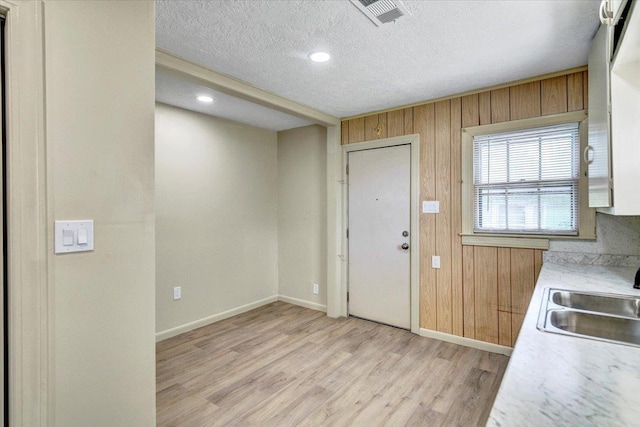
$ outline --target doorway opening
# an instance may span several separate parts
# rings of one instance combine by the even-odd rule
[[[343,227],[346,231],[343,242],[346,256],[346,269],[344,289],[348,315],[419,332],[419,152],[419,135],[410,135],[343,146],[343,181],[346,185],[343,198]]]
[[[348,251],[349,255],[348,276],[349,288],[348,311],[349,315],[405,329],[410,329],[410,254],[412,250],[410,228],[410,175],[411,161],[410,144],[348,152]]]

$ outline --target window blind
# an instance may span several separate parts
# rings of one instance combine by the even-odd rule
[[[579,150],[579,122],[516,131],[475,136],[473,141],[474,189],[474,232],[504,233],[577,235],[579,220],[579,173],[580,169]]]

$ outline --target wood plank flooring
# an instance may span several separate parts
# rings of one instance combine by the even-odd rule
[[[354,318],[331,319],[321,312],[277,302],[161,342],[157,344],[157,426],[416,426],[479,426],[485,423],[508,361],[507,357],[418,336],[402,330]]]

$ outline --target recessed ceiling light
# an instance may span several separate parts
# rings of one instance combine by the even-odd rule
[[[197,97],[197,100],[204,103],[211,103],[213,102],[213,98],[209,96],[203,95]]]
[[[330,59],[330,55],[328,53],[324,52],[314,52],[309,55],[310,59],[315,62],[325,62],[329,60]]]

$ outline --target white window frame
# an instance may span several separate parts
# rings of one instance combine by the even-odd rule
[[[506,132],[511,132],[539,127],[579,122],[580,153],[588,146],[587,110],[538,117],[493,124],[462,128],[462,245],[468,245],[543,249],[548,249],[550,239],[572,240],[577,239],[595,239],[595,209],[589,208],[588,195],[587,166],[581,157],[580,162],[579,203],[579,234],[575,236],[530,234],[522,233],[515,234],[499,233],[474,233],[474,226],[473,143],[474,136]]]

